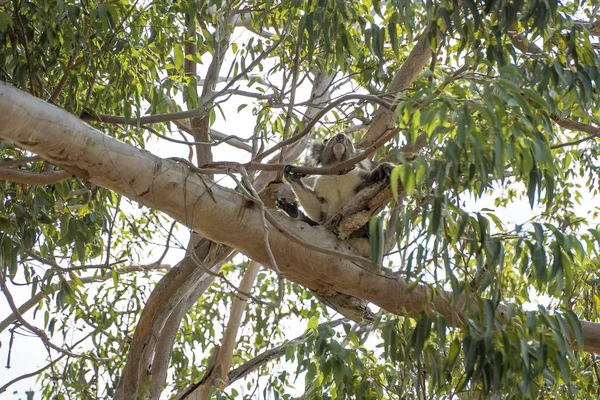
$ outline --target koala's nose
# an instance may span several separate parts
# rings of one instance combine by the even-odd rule
[[[345,137],[346,137],[344,133],[338,133],[340,134],[337,134],[333,137],[337,140],[336,141],[342,142],[340,141],[344,141]]]

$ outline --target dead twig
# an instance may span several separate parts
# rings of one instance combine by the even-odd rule
[[[6,286],[4,274],[0,272],[0,287],[16,319],[26,328],[39,337],[46,346],[53,349],[58,352],[72,357],[83,358],[94,362],[105,361],[110,361],[112,358],[100,358],[91,356],[84,354],[78,354],[52,343],[46,333],[41,329],[34,326],[25,320],[19,311],[10,292]]]

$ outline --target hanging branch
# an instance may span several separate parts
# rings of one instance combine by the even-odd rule
[[[212,366],[199,381],[199,386],[189,394],[199,399],[206,399],[210,390],[213,386],[217,386],[221,389],[229,385],[229,381],[228,376],[235,347],[236,340],[245,308],[247,303],[247,297],[242,295],[237,295],[232,304],[228,322],[220,345],[215,348],[214,364]],[[250,292],[260,269],[260,264],[250,261],[240,284],[240,291]]]
[[[22,184],[35,185],[45,185],[54,184],[69,178],[73,177],[73,174],[67,171],[49,171],[38,173],[34,172],[0,167],[0,179]]]

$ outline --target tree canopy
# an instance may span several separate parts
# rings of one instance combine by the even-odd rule
[[[600,138],[600,4],[593,1],[487,0],[395,1],[272,0],[262,1],[0,0],[0,235],[1,339],[9,367],[32,335],[48,349],[47,365],[31,366],[31,374],[0,382],[0,394],[30,375],[38,378],[36,395],[45,398],[183,399],[322,398],[343,399],[600,397],[599,265],[600,232],[597,206]],[[395,163],[390,181],[364,190],[320,227],[292,219],[275,207],[275,198],[290,198],[290,188],[282,179],[285,164],[301,165],[308,144],[343,131],[351,136],[363,158]],[[371,259],[361,256],[345,240],[366,224],[371,238]],[[296,168],[310,175],[342,173],[359,159],[331,168]],[[14,293],[26,291],[30,299],[20,304]]]

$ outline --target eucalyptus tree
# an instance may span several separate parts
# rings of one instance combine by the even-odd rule
[[[48,348],[48,364],[1,385],[0,393],[27,376],[37,376],[43,398],[187,399],[222,398],[339,398],[600,397],[598,298],[598,181],[600,6],[592,1],[329,1],[64,1],[0,1],[0,194],[0,282],[8,315],[0,323],[9,366],[32,334]],[[299,164],[310,140],[322,140],[339,131],[351,135],[364,157],[396,163],[390,181],[361,192],[322,226],[309,226],[276,210],[276,198],[290,199],[290,189],[282,180],[284,165]],[[371,260],[362,257],[344,241],[365,225],[371,236]],[[308,174],[337,174],[351,165],[328,168],[294,168]],[[20,305],[13,294],[25,286],[32,297]]]

